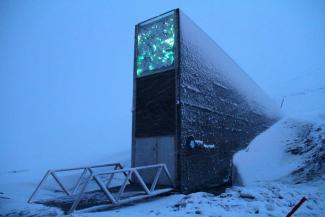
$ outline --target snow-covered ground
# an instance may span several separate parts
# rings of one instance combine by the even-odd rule
[[[325,121],[325,114],[302,118],[284,118],[252,141],[248,148],[237,153],[233,159],[239,173],[239,177],[236,181],[243,184],[227,189],[225,193],[217,196],[208,193],[200,192],[187,195],[177,194],[159,197],[149,201],[102,212],[73,214],[73,216],[95,217],[109,216],[221,216],[263,216],[285,216],[300,199],[304,196],[308,198],[294,216],[324,216],[325,210]],[[1,174],[0,203],[0,216],[59,216],[63,215],[61,210],[34,204],[27,204],[26,202],[41,175],[30,171],[12,171]],[[127,154],[125,154],[122,162],[128,162]]]

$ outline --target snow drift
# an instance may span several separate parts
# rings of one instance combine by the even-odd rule
[[[314,180],[320,177],[324,174],[325,170],[324,166],[325,162],[325,126],[323,116],[319,116],[309,121],[290,118],[282,120],[266,131],[255,138],[247,148],[235,154],[234,159],[234,163],[237,169],[240,178],[244,185],[253,185],[261,181],[290,180],[295,183]]]

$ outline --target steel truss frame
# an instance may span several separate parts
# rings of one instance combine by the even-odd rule
[[[33,203],[36,195],[49,177],[52,176],[55,181],[65,194],[74,198],[73,202],[67,214],[73,213],[76,209],[91,182],[94,182],[105,195],[108,200],[107,204],[84,209],[83,211],[89,211],[95,209],[101,209],[107,207],[116,206],[130,202],[143,199],[172,191],[175,186],[172,178],[165,164],[158,164],[129,168],[125,168],[119,163],[113,163],[111,164],[107,164],[84,167],[80,167],[64,169],[48,170],[28,200],[28,203]],[[79,170],[83,170],[75,185],[71,190],[67,188],[66,184],[57,176],[58,173],[65,172],[77,171]],[[141,187],[144,194],[135,196],[131,196],[122,198],[122,194],[126,193],[126,186],[132,183],[136,183]],[[115,175],[121,173],[124,175],[124,179],[118,191],[117,195],[113,195],[109,188]],[[140,173],[141,170],[156,169],[156,172],[152,180],[153,180],[149,189]],[[164,171],[170,183],[170,187],[165,187],[160,189],[156,189],[158,181],[162,174]],[[95,172],[95,168],[113,168],[106,172]],[[103,180],[99,177],[102,177],[107,175],[107,179]],[[134,175],[134,179],[132,179],[132,175]],[[83,183],[82,180],[86,180]]]

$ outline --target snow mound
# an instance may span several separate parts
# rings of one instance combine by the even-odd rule
[[[255,185],[259,182],[266,181],[273,181],[277,180],[289,183],[299,183],[314,180],[323,179],[325,170],[325,122],[322,116],[318,116],[312,120],[307,120],[287,118],[280,121],[254,139],[247,149],[239,151],[234,157],[234,163],[240,178],[240,182],[246,186]]]

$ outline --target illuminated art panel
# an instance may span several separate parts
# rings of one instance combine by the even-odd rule
[[[175,16],[174,11],[156,18],[150,20],[139,25],[137,37],[137,48],[136,67],[137,77],[141,77],[147,75],[157,72],[157,70],[167,68],[173,66],[175,58]]]

